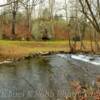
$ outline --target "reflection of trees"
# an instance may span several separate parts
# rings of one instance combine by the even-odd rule
[[[50,99],[55,100],[57,99],[57,93],[56,84],[54,84],[53,76],[52,67],[49,63],[49,61],[50,63],[49,58],[45,57],[37,57],[36,60],[37,65],[39,69],[38,68],[39,72],[39,76],[40,82],[41,83],[43,87],[41,88],[43,88],[43,92],[46,92],[46,95],[44,96],[47,96],[49,100],[52,100]]]

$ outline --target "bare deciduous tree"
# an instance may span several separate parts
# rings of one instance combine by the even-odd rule
[[[54,12],[55,0],[49,0],[49,10],[51,23],[52,33],[54,36],[55,38],[54,29],[54,23],[53,22]]]
[[[12,18],[12,28],[11,32],[13,36],[12,35],[12,39],[14,39],[16,34],[16,15],[17,13],[19,0],[7,0],[7,3],[6,4],[0,5],[0,7],[9,6],[10,10],[11,10]]]
[[[95,14],[95,10],[94,12],[93,9],[92,4],[88,1],[90,0],[79,0],[79,2],[82,8],[82,12],[85,16],[90,22],[98,33],[100,33],[100,19],[97,18]],[[99,11],[100,8],[99,3],[100,5],[100,1],[98,0],[94,1],[97,2],[96,8],[98,8],[98,12],[100,13],[100,9]],[[86,12],[85,8],[87,5],[87,10]],[[84,1],[85,3],[86,5],[84,5]]]
[[[21,2],[25,8],[26,12],[27,20],[27,24],[30,34],[32,30],[32,18],[33,10],[35,10],[35,6],[39,4],[44,2],[44,0],[24,0],[24,2]]]

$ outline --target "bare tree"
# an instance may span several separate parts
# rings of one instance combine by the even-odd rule
[[[14,39],[16,34],[16,16],[18,8],[18,4],[19,0],[7,0],[7,3],[2,5],[0,5],[0,7],[3,7],[8,6],[9,7],[11,11],[10,11],[12,15],[12,28],[11,32],[13,36],[12,35],[12,39]]]
[[[54,29],[54,23],[53,22],[54,12],[55,0],[49,0],[49,7],[50,17],[51,23],[52,33],[54,36],[55,38]]]
[[[94,33],[94,39],[97,50],[100,50],[100,49],[97,37],[98,33],[100,34],[100,1],[98,0],[93,1],[95,0],[88,1],[90,0],[79,0],[79,2],[81,6],[82,10],[81,10],[84,15],[92,25],[96,31]],[[91,35],[92,37],[92,32]]]
[[[90,4],[89,0],[79,0],[79,2],[82,8],[82,12],[85,16],[90,22],[98,33],[100,33],[100,18],[99,21],[95,14],[95,11],[93,11],[91,3]],[[100,1],[98,0],[94,1],[97,2],[96,8],[98,8],[98,11],[100,15]],[[84,1],[87,7],[87,11],[86,12],[85,8]]]
[[[33,10],[35,10],[35,6],[39,4],[44,2],[44,0],[24,0],[24,2],[21,2],[23,5],[26,11],[27,20],[27,24],[30,34],[32,31],[32,18]]]
[[[12,31],[11,32],[14,37],[15,37],[16,31],[16,17],[18,9],[18,4],[19,0],[7,0],[8,5],[10,2],[9,8],[10,8],[12,16]],[[10,3],[11,1],[13,3]]]
[[[69,0],[66,0],[64,1],[65,5],[64,3],[64,8],[66,20],[67,23],[68,20],[68,9],[67,5],[68,7],[67,1]]]
[[[18,0],[16,1],[14,0],[14,3],[11,4],[12,8],[12,34],[15,35],[16,35],[16,18],[18,7]],[[15,38],[15,37],[14,36],[14,38]]]

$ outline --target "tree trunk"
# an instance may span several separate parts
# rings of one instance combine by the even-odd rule
[[[12,24],[12,35],[14,36],[13,39],[15,37],[16,31],[16,12],[14,10],[13,12],[12,15],[13,13]]]

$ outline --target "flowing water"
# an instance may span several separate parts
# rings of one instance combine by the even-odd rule
[[[32,59],[29,59],[14,63],[10,64],[4,64],[0,65],[0,100],[65,100],[64,97],[72,92],[72,88],[70,84],[71,81],[75,80],[79,80],[83,85],[85,84],[93,86],[95,85],[95,80],[97,75],[100,75],[100,66],[97,66],[80,61],[71,59],[69,57],[65,59],[56,55],[52,55],[48,56],[36,57]]]

